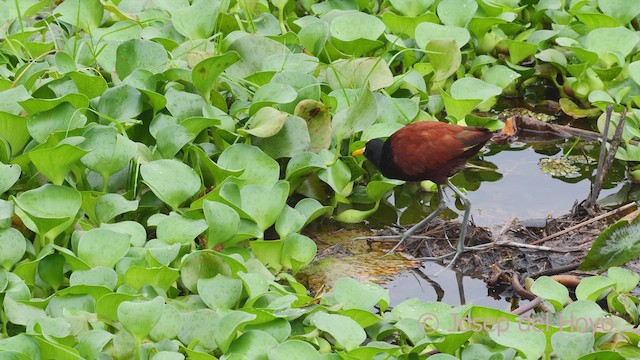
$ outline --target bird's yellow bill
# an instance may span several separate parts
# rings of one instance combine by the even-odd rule
[[[352,155],[355,156],[362,155],[364,153],[365,149],[366,148],[362,148],[357,150],[356,150],[352,152]]]

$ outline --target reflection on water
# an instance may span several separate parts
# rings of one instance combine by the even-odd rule
[[[497,294],[491,294],[483,280],[461,275],[451,270],[445,270],[436,276],[431,275],[443,270],[443,266],[433,262],[425,262],[422,268],[418,269],[422,274],[417,274],[413,272],[406,272],[397,276],[385,286],[390,290],[391,306],[394,306],[410,298],[419,298],[424,301],[441,301],[454,306],[469,304],[484,306],[510,311],[510,304],[508,299],[502,298]],[[462,287],[457,286],[461,281]]]

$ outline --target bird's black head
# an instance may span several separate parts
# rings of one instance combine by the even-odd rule
[[[372,139],[367,142],[365,148],[364,152],[364,156],[370,161],[380,170],[383,160],[383,149],[385,141],[378,139]]]

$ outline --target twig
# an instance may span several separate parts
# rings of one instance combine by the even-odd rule
[[[582,251],[582,249],[578,247],[566,248],[562,248],[543,246],[538,246],[531,244],[526,244],[517,242],[509,241],[503,241],[499,242],[496,242],[495,245],[500,246],[506,246],[522,248],[533,250],[541,251],[558,252],[562,253],[571,252]]]
[[[601,147],[596,174],[589,199],[585,205],[588,208],[595,206],[605,178],[609,171],[620,143],[623,130],[626,119],[626,108],[623,109],[613,137],[610,143],[609,149],[607,151],[607,146],[609,134],[609,125],[611,121],[613,105],[609,105],[606,109],[606,120],[603,131]]]
[[[540,297],[536,297],[528,303],[517,308],[510,312],[513,314],[516,315],[521,315],[531,310],[536,307],[542,303],[542,299]]]
[[[552,239],[564,234],[580,228],[591,223],[595,222],[608,217],[612,216],[636,206],[636,202],[632,202],[624,205],[616,209],[612,210],[600,215],[572,226],[563,230],[550,235],[543,238],[535,241],[530,244],[532,245],[538,245]]]

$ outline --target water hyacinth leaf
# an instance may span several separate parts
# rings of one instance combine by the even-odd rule
[[[0,195],[8,190],[20,179],[21,169],[19,165],[6,165],[0,162]]]
[[[323,50],[330,34],[328,24],[322,21],[318,21],[305,25],[297,34],[301,45],[312,54],[317,55]]]
[[[176,213],[172,212],[169,216],[165,216],[158,224],[156,234],[157,238],[167,244],[172,244],[179,243],[185,245],[189,244],[199,235],[207,229],[207,222],[202,219],[191,219]]]
[[[163,309],[161,318],[148,336],[155,341],[159,341],[163,339],[173,339],[178,335],[183,324],[183,320],[181,312],[175,307],[169,304],[165,304]]]
[[[275,227],[276,231],[281,238],[284,238],[287,234],[296,232],[300,231],[305,224],[306,217],[294,209],[287,205],[286,205],[282,211],[279,217],[276,222]]]
[[[270,83],[262,86],[254,93],[253,102],[249,110],[249,114],[254,114],[259,109],[265,106],[268,106],[272,104],[286,104],[294,101],[298,95],[295,89],[287,84],[277,83]]]
[[[81,285],[102,286],[114,290],[118,282],[118,276],[112,268],[101,266],[97,266],[87,270],[77,270],[72,273],[69,279],[69,286]]]
[[[318,155],[314,153],[310,152],[303,152],[291,158],[287,164],[285,175],[286,179],[290,181],[308,174],[322,169],[326,169],[325,163],[322,158]]]
[[[278,133],[268,138],[255,138],[252,142],[268,155],[274,159],[278,159],[284,157],[292,157],[308,150],[311,142],[306,121],[294,115],[288,115],[284,124]]]
[[[10,145],[11,155],[16,155],[27,143],[31,137],[27,125],[28,120],[24,117],[4,112],[0,112],[0,138],[3,138]]]
[[[437,5],[437,12],[438,16],[443,24],[446,25],[461,27],[465,27],[473,17],[478,7],[478,3],[473,0],[444,0]]]
[[[351,54],[359,55],[370,51],[384,44],[376,40],[381,36],[385,29],[385,25],[381,20],[374,16],[360,12],[348,12],[334,18],[330,24],[330,32],[335,46],[342,51]]]
[[[46,317],[45,311],[37,307],[22,303],[14,299],[10,296],[5,296],[3,304],[4,312],[9,322],[13,323],[13,324],[26,326],[42,318]]]
[[[551,337],[551,344],[556,355],[563,359],[578,359],[586,355],[593,353],[594,345],[594,334],[587,332],[584,333],[580,332],[570,332],[561,331],[554,333]]]
[[[601,59],[606,59],[610,53],[618,53],[624,57],[626,57],[631,52],[638,42],[638,36],[635,32],[623,27],[616,27],[614,28],[601,28],[595,29],[589,32],[584,39],[584,43],[585,49],[597,53]]]
[[[139,344],[147,336],[159,321],[162,315],[164,307],[164,300],[160,296],[148,301],[124,301],[118,306],[117,313],[118,319],[122,325],[136,340]]]
[[[100,174],[106,178],[125,167],[131,161],[137,150],[137,145],[132,141],[117,133],[116,129],[111,127],[101,126],[89,129],[84,135],[87,139],[78,146],[88,152],[86,155],[81,158],[81,162],[90,169]]]
[[[89,74],[80,71],[76,71],[67,74],[73,81],[80,94],[84,94],[87,98],[92,99],[96,97],[101,95],[108,87],[106,81],[103,77]]]
[[[575,291],[577,300],[585,300],[596,301],[606,296],[610,289],[615,288],[615,282],[607,277],[599,276],[592,276],[581,280]]]
[[[181,162],[170,159],[163,159],[144,164],[140,168],[141,175],[144,181],[158,198],[168,205],[173,209],[177,209],[181,204],[193,196],[200,190],[201,182],[197,173],[189,166]]]
[[[218,273],[225,276],[231,276],[232,274],[231,267],[221,257],[217,256],[211,251],[207,250],[208,251],[196,251],[192,252],[183,259],[180,274],[182,283],[192,292],[197,292],[197,284],[198,280],[202,279],[215,277]]]
[[[246,332],[245,332],[238,338],[229,345],[231,345],[225,353],[228,354],[230,359],[239,359],[254,360],[263,359],[266,353],[267,353],[272,349],[278,346],[278,342],[271,336],[265,332],[257,330],[251,330]]]
[[[295,274],[303,267],[309,264],[315,256],[317,251],[317,246],[315,242],[306,236],[296,233],[289,233],[283,240],[281,260],[281,264],[285,267],[291,269],[294,274]]]
[[[334,116],[332,125],[337,139],[340,141],[356,133],[364,130],[373,124],[376,118],[377,112],[377,107],[375,98],[370,90],[366,89],[362,89],[356,103],[347,109],[340,112]]]
[[[452,97],[459,100],[474,99],[480,99],[484,101],[502,94],[502,89],[494,85],[479,79],[466,77],[457,80],[452,84],[450,92]]]
[[[130,242],[132,246],[140,247],[144,246],[147,239],[147,234],[145,229],[140,223],[133,221],[119,221],[121,222],[107,224],[103,223],[99,227],[121,233],[130,235]]]
[[[46,111],[52,110],[59,105],[66,102],[70,103],[75,109],[86,109],[89,105],[89,99],[84,95],[75,93],[71,93],[58,98],[46,99],[30,98],[26,100],[20,101],[20,105],[27,113],[31,115]]]
[[[181,245],[180,243],[169,245],[157,239],[153,239],[144,244],[144,245],[147,250],[149,255],[156,261],[160,264],[168,266],[178,255],[180,251]]]
[[[243,129],[239,129],[239,133],[245,133],[262,138],[270,137],[276,135],[283,127],[287,118],[287,114],[272,107],[262,107],[249,119]]]
[[[12,221],[12,217],[14,214],[14,203],[11,201],[7,201],[0,199],[0,229],[8,228],[11,227]]]
[[[491,84],[495,85],[503,89],[507,88],[510,85],[521,76],[520,74],[503,65],[496,65],[491,67],[490,67],[484,75],[483,79],[487,82]]]
[[[206,279],[199,279],[197,285],[198,293],[206,305],[213,310],[220,309],[233,309],[235,305],[239,302],[242,294],[243,284],[241,280],[218,274],[215,277]]]
[[[429,42],[436,39],[453,39],[455,42],[458,48],[461,48],[469,42],[470,36],[469,31],[462,27],[441,25],[433,23],[425,22],[418,25],[415,31],[416,44],[422,49],[426,49]]]
[[[218,80],[219,75],[228,67],[240,59],[239,53],[232,51],[219,55],[210,57],[201,61],[193,68],[192,75],[192,80],[195,87],[206,96],[214,87]]]
[[[197,134],[192,133],[182,125],[177,124],[173,124],[162,128],[156,135],[158,150],[164,159],[171,159],[187,144],[195,138]]]
[[[415,17],[419,16],[425,13],[431,6],[434,2],[434,0],[390,0],[390,2],[394,8],[406,16]]]
[[[276,55],[291,56],[291,51],[282,44],[274,40],[253,34],[245,35],[238,38],[229,46],[228,51],[235,51],[240,55],[241,59],[226,69],[225,72],[234,77],[245,78],[263,70],[267,65],[266,60],[272,55]]]
[[[620,266],[640,256],[640,244],[636,241],[640,232],[640,222],[637,217],[631,224],[625,220],[621,220],[608,227],[597,237],[580,266],[581,270],[605,270],[613,266]]]
[[[0,229],[0,264],[5,270],[9,271],[16,263],[22,259],[26,251],[26,241],[21,232],[13,228],[6,228],[4,229]]]
[[[272,158],[256,147],[244,144],[234,144],[226,149],[220,156],[217,163],[220,167],[233,171],[244,170],[236,182],[240,185],[256,184],[257,185],[272,186],[279,180],[279,164]]]
[[[29,152],[29,158],[39,171],[56,185],[62,185],[66,176],[73,166],[84,156],[89,152],[71,144],[60,144],[50,148],[36,149]]]
[[[244,210],[258,225],[263,232],[276,222],[285,205],[288,196],[289,188],[288,182],[280,181],[270,188],[257,185],[249,185],[245,186],[240,189],[241,199],[241,204],[240,208]]]
[[[603,13],[616,19],[617,19],[620,24],[627,24],[633,19],[640,14],[640,4],[633,2],[627,2],[623,0],[598,0],[598,6]]]
[[[307,126],[310,138],[310,143],[309,150],[316,153],[324,149],[328,149],[331,143],[332,132],[331,123],[331,116],[328,107],[322,103],[311,99],[306,99],[299,102],[295,108],[294,115],[303,119],[307,122]]]
[[[114,119],[120,122],[134,118],[142,112],[143,108],[143,101],[141,93],[135,88],[127,84],[123,84],[107,89],[101,96],[97,108],[98,112],[109,117],[107,120]]]
[[[563,285],[547,276],[542,276],[535,280],[535,281],[531,288],[531,292],[535,295],[540,297],[550,302],[554,307],[556,311],[560,311],[570,299],[568,289]]]
[[[347,60],[343,59],[332,62],[332,68],[326,70],[325,76],[327,82],[332,89],[344,92],[344,88],[353,89],[361,89],[367,87],[372,91],[378,90],[384,88],[393,84],[393,75],[389,69],[389,66],[383,58],[368,57],[370,58],[360,58]]]
[[[621,293],[630,292],[637,286],[640,281],[640,275],[630,270],[619,267],[610,267],[607,272],[607,277],[615,282],[616,285],[615,290]]]
[[[47,184],[38,188],[26,191],[13,198],[15,205],[15,212],[29,229],[37,233],[50,239],[54,238],[63,232],[73,224],[76,215],[81,206],[82,200],[80,193],[76,190],[68,187]]]
[[[113,193],[114,194],[106,194],[102,196],[96,201],[95,210],[96,220],[100,223],[107,223],[119,215],[129,212],[137,210],[139,201],[137,200],[128,200],[121,195]]]
[[[136,289],[140,289],[143,287],[148,285],[162,289],[166,291],[173,285],[180,276],[179,271],[175,269],[166,266],[152,267],[130,266],[125,273],[124,279],[125,283]]]
[[[363,328],[356,322],[352,319],[343,315],[331,314],[324,312],[317,312],[312,319],[313,324],[320,330],[329,333],[336,341],[338,343],[348,351],[351,350],[360,345],[366,340],[366,334]]]
[[[29,133],[34,139],[40,143],[44,143],[51,133],[61,130],[68,131],[82,127],[86,124],[87,119],[85,115],[68,102],[64,102],[52,109],[35,114],[29,117],[27,121],[27,126]]]
[[[60,14],[60,20],[83,29],[87,32],[90,33],[100,25],[102,21],[104,10],[102,3],[98,0],[73,0],[69,1],[66,1],[55,8],[55,12]]]
[[[378,210],[379,205],[379,201],[377,201],[372,209],[368,210],[348,209],[341,212],[334,217],[337,221],[352,224],[358,223],[363,221]]]
[[[540,332],[533,332],[523,331],[518,327],[518,323],[509,321],[511,322],[503,322],[504,331],[499,332],[495,331],[488,332],[489,337],[494,341],[500,345],[518,350],[526,358],[538,358],[543,355],[546,345],[546,338],[544,333]]]
[[[433,81],[436,82],[444,81],[456,72],[460,66],[462,57],[459,49],[454,40],[448,38],[446,39],[433,39],[426,45],[426,49],[430,62],[434,68],[434,72]]]
[[[299,357],[310,360],[320,360],[322,355],[310,344],[307,342],[299,340],[287,340],[282,343],[268,352],[268,356],[269,360],[285,360]]]
[[[116,71],[120,79],[124,79],[138,69],[144,69],[154,73],[161,73],[168,64],[168,57],[167,52],[162,45],[153,41],[141,39],[131,39],[119,45],[116,52]]]
[[[361,283],[354,279],[350,278],[342,278],[335,282],[333,290],[333,295],[338,303],[343,305],[343,309],[358,309],[368,311],[372,309],[375,305],[380,304],[382,310],[386,309],[390,301],[388,291],[379,285],[369,282],[365,283]]]
[[[206,221],[208,225],[208,229],[207,244],[209,248],[212,248],[219,244],[224,243],[232,239],[237,234],[240,224],[240,217],[236,211],[228,205],[218,202],[205,200],[203,204],[203,210]]]
[[[188,344],[197,339],[199,345],[206,349],[214,349],[218,348],[215,338],[217,327],[210,325],[219,323],[220,319],[220,314],[210,309],[207,308],[203,309],[182,313],[183,322],[183,326],[178,334],[178,339],[184,344]]]
[[[260,262],[260,266],[271,276],[266,276],[263,274],[250,272],[250,273],[239,272],[238,275],[241,279],[244,287],[250,299],[254,299],[260,295],[265,294],[269,289],[270,283],[272,280],[268,278],[273,276],[269,272]]]
[[[260,240],[251,241],[251,251],[255,254],[256,258],[260,260],[264,265],[278,272],[282,269],[281,258],[282,258],[283,240],[274,240],[268,241]]]
[[[113,268],[117,262],[125,256],[129,250],[130,246],[130,235],[117,232],[103,228],[96,228],[83,233],[78,241],[78,258],[83,261],[88,265],[92,267],[99,266],[104,266],[109,268]]]
[[[280,72],[274,75],[271,82],[273,83],[286,84],[292,87],[296,91],[297,95],[293,101],[285,104],[279,104],[278,107],[282,111],[293,114],[298,103],[306,99],[317,101],[321,99],[321,86],[318,78],[308,73],[300,71],[289,70]]]
[[[79,355],[85,358],[97,358],[99,353],[101,353],[105,347],[115,336],[107,331],[99,329],[92,329],[78,336],[77,340],[78,342],[75,348],[78,350]]]
[[[56,253],[52,253],[42,258],[37,265],[37,274],[40,279],[51,286],[55,291],[62,285],[66,279],[64,275],[64,268],[66,261],[63,255]]]
[[[206,39],[213,33],[216,28],[218,14],[222,11],[226,11],[229,5],[229,1],[203,0],[197,0],[192,2],[190,6],[185,6],[179,7],[171,11],[171,15],[172,22],[176,30],[182,35],[190,39]]]

